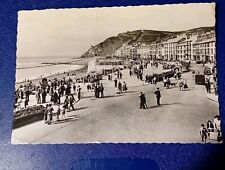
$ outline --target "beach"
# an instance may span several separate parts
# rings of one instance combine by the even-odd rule
[[[32,81],[33,84],[39,84],[39,83],[43,77],[44,79],[44,77],[48,79],[59,78],[59,79],[65,77],[69,74],[70,75],[77,75],[74,77],[79,78],[85,76],[87,72],[88,64],[88,62],[93,58],[77,58],[72,60],[70,60],[68,65],[64,64],[64,71],[63,69],[59,70],[55,70],[55,73],[50,75],[49,73],[48,75],[48,67],[53,67],[57,69],[57,66],[60,64],[57,64],[49,66],[43,65],[46,66],[46,73],[43,75],[46,75],[41,77],[42,74],[39,74],[39,76],[34,78],[30,77],[26,77],[26,80],[28,80]],[[16,89],[20,87],[22,85],[27,84],[27,81],[19,81],[21,82],[16,82]],[[37,70],[37,72],[39,68],[41,68],[42,67],[35,65],[35,67]],[[67,67],[70,66],[70,68],[69,70]],[[74,69],[71,67],[72,66],[74,66]],[[26,69],[23,70],[26,71]]]

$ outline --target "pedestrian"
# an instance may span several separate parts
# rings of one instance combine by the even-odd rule
[[[42,93],[42,103],[46,103],[46,98],[47,94],[46,90],[43,90]]]
[[[179,87],[181,92],[183,89],[183,84],[184,86],[183,82],[182,77],[179,82]]]
[[[129,71],[129,75],[132,76],[132,72],[130,68]]]
[[[99,91],[102,99],[104,96],[104,88],[102,82],[99,87]]]
[[[154,92],[156,96],[157,101],[157,105],[160,106],[160,103],[161,93],[158,87],[157,90]]]
[[[114,87],[117,88],[117,79],[115,77],[114,82]]]
[[[168,89],[170,85],[171,82],[170,81],[169,77],[167,77],[166,82],[166,88]]]
[[[192,73],[192,77],[194,80],[195,76],[195,70],[193,70]]]
[[[144,109],[148,108],[147,107],[147,104],[145,95],[144,93],[144,97],[143,101],[144,105]]]
[[[69,100],[67,95],[66,98],[65,97],[63,108],[68,109],[69,104]]]
[[[79,85],[77,91],[78,89],[78,102],[81,98],[81,87]]]
[[[24,107],[27,108],[28,104],[29,101],[27,97],[26,96],[24,103]]]
[[[208,79],[205,83],[205,85],[207,93],[211,93],[211,85],[209,80]]]
[[[122,85],[120,81],[118,84],[118,92],[119,94],[122,93]]]
[[[157,82],[156,79],[157,81],[156,75],[154,75],[153,82],[155,85]]]
[[[146,100],[145,96],[141,91],[139,96],[140,100],[140,109],[145,109],[146,107]]]
[[[71,107],[73,111],[74,109],[75,111],[73,104],[75,100],[72,94],[69,96],[69,111]]]
[[[46,104],[46,109],[44,113],[44,119],[46,125],[48,118],[48,104]]]
[[[99,98],[99,85],[97,83],[95,86],[95,91],[94,89],[95,94],[95,98]]]
[[[123,84],[123,88],[122,86],[124,92],[128,91],[127,90],[127,86],[124,80]]]
[[[59,96],[56,90],[55,90],[53,95],[53,99],[54,105],[58,104],[59,98]]]
[[[75,82],[73,85],[73,90],[75,94],[76,92],[76,87]]]
[[[165,87],[167,86],[167,81],[166,77],[163,77],[164,88]]]
[[[52,104],[49,104],[48,111],[48,125],[50,125],[53,119],[53,114],[54,108],[53,110]]]
[[[66,109],[64,107],[62,110],[62,118],[65,118]]]
[[[206,125],[208,133],[209,132],[214,132],[214,126],[212,122],[210,121],[212,120],[208,120]]]
[[[108,74],[108,81],[110,81],[110,74]]]
[[[208,134],[207,130],[204,126],[204,124],[201,124],[200,130],[200,134],[202,142],[206,143],[207,137],[208,135],[206,134]]]
[[[29,103],[29,97],[31,93],[31,90],[30,92],[29,87],[26,87],[25,94],[26,101],[27,99]]]
[[[36,95],[37,104],[40,104],[41,102],[41,91],[42,90],[38,89],[36,91],[35,97]]]
[[[215,130],[218,132],[217,138],[218,142],[221,137],[221,122],[220,117],[221,116],[217,115],[214,117],[214,121],[213,122]]]
[[[184,90],[187,90],[188,86],[187,84],[187,80],[184,80],[183,83],[184,83],[183,86]]]
[[[119,76],[121,80],[122,78],[122,72],[118,73],[121,75]]]
[[[58,108],[56,113],[57,119],[57,121],[59,121],[59,117],[61,113],[60,104],[58,104]]]

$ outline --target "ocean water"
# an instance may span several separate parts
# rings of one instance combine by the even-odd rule
[[[78,65],[72,64],[71,65],[65,64],[59,64],[55,65],[43,64],[44,63],[51,63],[66,62],[75,61],[77,60],[72,58],[74,57],[19,57],[17,58],[16,75],[16,82],[21,82],[28,79],[30,80],[38,78],[55,74],[60,73],[71,70],[75,70],[79,69],[83,67],[82,65]]]

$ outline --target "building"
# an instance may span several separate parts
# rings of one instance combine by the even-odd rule
[[[124,59],[141,57],[139,58],[149,58],[150,60],[161,59],[170,61],[173,60],[177,60],[181,61],[186,60],[199,61],[211,62],[215,62],[216,48],[215,31],[214,30],[206,32],[205,31],[195,32],[182,33],[175,35],[171,37],[167,37],[164,39],[158,39],[154,42],[148,45],[138,42],[137,42],[132,45],[124,45],[116,51],[116,56],[120,56],[124,58]]]
[[[215,32],[213,31],[209,32],[204,34],[198,35],[196,42],[193,43],[193,59],[196,61],[213,62],[215,62],[216,58],[216,47]]]
[[[124,58],[124,59],[133,58],[137,56],[137,47],[130,45],[126,45],[124,44],[123,46],[118,49],[117,50],[115,54],[116,54],[116,56]]]
[[[137,50],[137,56],[141,58],[150,58],[150,49],[149,45],[142,45],[138,47]]]

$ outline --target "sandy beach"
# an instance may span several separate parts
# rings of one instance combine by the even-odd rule
[[[87,72],[88,64],[88,62],[93,58],[80,58],[74,61],[72,61],[70,62],[76,65],[83,66],[80,69],[72,70],[68,72],[67,70],[67,72],[59,73],[47,76],[45,76],[45,78],[50,79],[57,78],[61,79],[60,78],[66,77],[69,73],[69,75],[76,74],[76,78],[79,78],[85,76]],[[17,90],[20,86],[26,84],[28,83],[24,81],[22,82],[16,82],[15,86]],[[37,78],[33,79],[30,79],[31,80],[33,84],[39,84],[39,82],[40,82],[42,78]],[[29,77],[27,78],[29,79]]]

